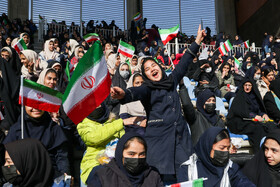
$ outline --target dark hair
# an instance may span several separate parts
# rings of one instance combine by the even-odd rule
[[[273,72],[273,69],[271,68],[266,68],[262,70],[262,74],[265,78],[270,72]]]
[[[143,79],[143,76],[141,74],[137,73],[133,76],[132,84],[133,82],[134,84],[135,79],[138,77],[142,77]]]
[[[256,66],[254,68],[254,75],[259,69],[260,71],[260,67]]]
[[[57,73],[54,69],[50,68],[49,71],[48,69],[45,75],[45,78],[47,74],[51,73],[55,73],[56,75],[56,77],[58,77]]]
[[[230,139],[230,138],[228,130],[224,129],[216,136],[216,137],[213,144],[214,144],[224,139]]]
[[[133,137],[126,142],[124,146],[124,149],[122,150],[128,149],[130,147],[130,143],[135,140],[139,141],[137,142],[143,145],[145,149],[145,152],[147,152],[147,146],[146,142],[143,138],[139,136],[134,136],[136,137]]]
[[[138,59],[138,57],[137,56],[133,56],[132,59]]]

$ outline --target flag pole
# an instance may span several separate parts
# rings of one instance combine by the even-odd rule
[[[166,48],[168,55],[169,59],[170,57],[171,64],[174,70],[175,67],[169,53],[169,50],[167,50],[167,45],[163,46]],[[168,43],[169,43],[169,42],[168,41]]]
[[[21,76],[21,94],[20,92],[21,96],[21,139],[24,139],[24,131],[23,133],[24,129],[23,130],[24,123],[24,111],[23,113],[24,109],[23,105],[24,107],[23,102],[23,76]]]

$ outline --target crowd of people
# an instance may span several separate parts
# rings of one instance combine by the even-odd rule
[[[1,185],[8,182],[16,186],[50,186],[59,179],[72,176],[76,182],[81,180],[81,186],[159,186],[203,178],[207,178],[203,186],[279,186],[280,182],[280,132],[279,128],[280,114],[279,66],[280,62],[280,37],[266,34],[263,44],[263,56],[249,50],[244,53],[238,50],[233,54],[222,56],[218,50],[208,49],[199,52],[202,43],[218,46],[229,37],[221,33],[212,38],[210,29],[203,30],[199,27],[196,37],[179,36],[180,41],[192,45],[180,49],[178,54],[170,54],[161,44],[158,28],[154,25],[149,29],[144,28],[138,33],[133,23],[128,36],[121,34],[115,37],[99,35],[100,40],[87,43],[77,31],[56,33],[50,27],[45,39],[43,49],[39,54],[33,50],[31,39],[36,29],[32,21],[18,22],[10,22],[4,14],[1,19],[7,21],[1,26],[0,91],[0,110],[2,115],[0,123],[0,140],[2,144],[0,151],[2,168]],[[96,109],[76,126],[68,117],[61,106],[58,112],[47,112],[26,105],[21,113],[19,102],[20,76],[60,92],[64,93],[70,80],[65,72],[66,66],[70,65],[72,73],[84,55],[94,42],[100,42],[103,47],[104,55],[112,82],[110,95]],[[230,161],[230,155],[236,154],[236,149],[231,143],[230,133],[247,135],[255,156],[246,162],[244,167]],[[117,52],[118,44],[120,39],[136,47],[134,57],[129,58]],[[216,97],[225,98],[229,105],[228,113],[225,117],[216,110]],[[22,38],[28,48],[19,53],[5,40],[13,34],[12,40],[16,41]],[[198,83],[195,87],[195,105],[189,95],[188,87],[183,81],[185,77]],[[91,19],[85,28],[85,34],[95,32],[96,26]],[[231,41],[234,46],[241,47],[244,43],[238,35]],[[109,25],[102,22],[104,28],[109,29],[115,25],[114,21]],[[73,164],[79,154],[81,158],[78,167]],[[25,139],[21,140],[22,131]],[[25,126],[21,127],[22,119]],[[236,64],[237,58],[241,64]]]

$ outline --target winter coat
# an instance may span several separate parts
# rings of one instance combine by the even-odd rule
[[[188,50],[182,58],[180,62],[169,76],[173,76],[174,83],[172,88],[168,90],[164,89],[152,89],[145,85],[145,84],[139,87],[135,87],[125,90],[125,98],[120,102],[123,104],[134,101],[140,100],[145,108],[147,115],[147,123],[145,135],[145,139],[147,142],[148,147],[147,154],[147,163],[159,170],[160,174],[175,174],[175,170],[192,152],[192,143],[187,123],[185,121],[181,112],[181,105],[177,91],[177,85],[186,73],[189,64],[194,58]],[[194,42],[189,49],[194,54],[198,53],[199,46]]]
[[[227,92],[228,93],[227,89],[226,91],[227,85],[228,84],[235,86],[234,77],[233,75],[229,75],[231,76],[227,79],[222,78],[222,74],[221,71],[218,71],[216,74],[217,79],[218,77],[219,83],[219,87],[221,91],[222,95],[223,98]]]
[[[81,137],[85,144],[86,144],[87,148],[86,152],[81,162],[81,180],[85,183],[93,167],[94,167],[100,164],[99,163],[96,158],[99,152],[103,150],[104,150],[107,144],[112,140],[116,138],[119,138],[124,134],[123,123],[122,119],[114,120],[115,121],[108,120],[103,124],[91,120],[87,118],[85,118],[82,122],[78,124],[77,129]]]

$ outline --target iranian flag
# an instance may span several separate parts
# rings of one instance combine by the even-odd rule
[[[106,99],[110,92],[111,80],[110,75],[108,71],[105,59],[103,55],[102,47],[100,41],[96,41],[90,48],[87,52],[80,60],[75,70],[67,87],[62,100],[63,104],[64,110],[67,115],[76,125],[89,115],[97,107]]]
[[[70,80],[70,79],[75,68],[73,65],[72,63],[71,65],[71,63],[68,59],[67,62],[65,70],[65,75],[68,77],[64,78],[66,81],[66,78],[69,82]]]
[[[94,33],[90,33],[86,35],[85,34],[84,38],[87,43],[91,43],[89,42],[100,40],[99,36],[97,35],[99,34]]]
[[[218,49],[221,55],[224,56],[227,52],[224,46],[224,44],[220,45],[220,47]]]
[[[226,41],[225,41],[224,45],[227,52],[231,51],[233,48],[229,40],[228,40]]]
[[[207,180],[203,178],[199,178],[201,179],[191,180],[193,181],[188,181],[180,183],[174,184],[167,186],[168,187],[203,187],[203,180]]]
[[[0,112],[0,120],[1,122],[4,118],[4,117],[1,111]]]
[[[241,63],[238,61],[239,60],[234,57],[235,68],[239,69],[241,67]]]
[[[132,58],[133,55],[135,50],[134,46],[128,44],[120,40],[120,42],[118,48],[118,52],[124,55],[125,56],[129,57],[127,58]]]
[[[142,15],[139,11],[138,13],[134,15],[134,21],[136,22],[140,20],[142,17]]]
[[[19,55],[20,53],[20,52],[26,49],[27,49],[27,47],[22,37],[13,47],[17,52]]]
[[[248,40],[243,43],[243,44],[246,49],[248,49],[250,47],[249,42],[249,40]]]
[[[20,90],[19,100],[19,104],[21,104],[41,110],[51,112],[58,112],[59,109],[62,101],[63,94],[57,91],[40,84],[37,83],[30,80],[24,79],[22,78]]]
[[[159,33],[162,41],[164,45],[177,36],[179,29],[179,23],[178,25],[169,29],[159,29]]]

